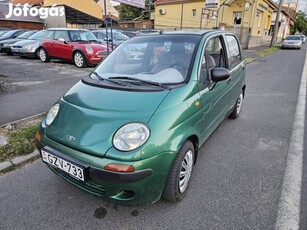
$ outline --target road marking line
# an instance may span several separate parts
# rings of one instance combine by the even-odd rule
[[[276,221],[275,230],[298,230],[300,222],[301,189],[302,185],[303,159],[304,135],[304,130],[306,95],[307,61],[307,51],[302,75],[298,98],[298,102],[296,108],[294,123],[291,136],[285,172],[279,204]]]

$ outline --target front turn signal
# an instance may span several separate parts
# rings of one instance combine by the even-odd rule
[[[105,170],[117,172],[134,172],[135,170],[135,169],[132,165],[116,164],[112,163],[107,165],[104,167]]]

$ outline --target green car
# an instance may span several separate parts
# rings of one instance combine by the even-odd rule
[[[230,32],[212,30],[212,31],[185,31],[162,32],[158,34],[135,37],[119,45],[90,75],[85,77],[69,90],[50,110],[42,121],[36,136],[36,144],[42,159],[52,171],[67,181],[92,194],[102,197],[107,201],[126,206],[139,206],[155,202],[162,197],[167,201],[174,202],[181,200],[186,193],[193,167],[196,161],[199,148],[225,118],[237,118],[240,113],[246,87],[245,78],[245,64],[243,60],[240,45],[236,37]]]

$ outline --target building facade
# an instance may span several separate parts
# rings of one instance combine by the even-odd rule
[[[215,28],[227,30],[234,32],[240,40],[243,48],[247,48],[267,44],[271,38],[271,34],[270,30],[274,12],[277,8],[276,4],[269,0],[209,0],[205,1],[195,0],[184,0],[180,1],[170,0],[157,0],[155,3],[155,13],[154,17],[155,21],[155,29],[162,29],[172,30],[183,29],[213,29]]]

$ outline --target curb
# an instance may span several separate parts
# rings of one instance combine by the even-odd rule
[[[39,154],[38,150],[36,150],[31,153],[27,155],[16,157],[9,161],[1,162],[0,163],[0,172],[6,171],[14,167],[18,166],[31,160],[35,158],[39,157],[40,154]]]
[[[10,160],[4,161],[5,162],[0,162],[0,173],[3,173],[11,169],[19,166],[40,156],[40,152],[39,154],[38,150],[35,150],[31,153],[26,155],[16,157]],[[10,122],[0,126],[0,128],[9,129],[15,129],[26,124],[38,119],[42,119],[45,114],[47,113],[43,112],[45,113],[40,113],[29,117],[12,122]]]
[[[28,123],[34,120],[38,119],[43,118],[44,115],[45,117],[46,112],[43,112],[38,114],[25,118],[15,121],[4,124],[0,126],[0,128],[4,128],[11,127],[13,129],[15,129],[23,124]]]

